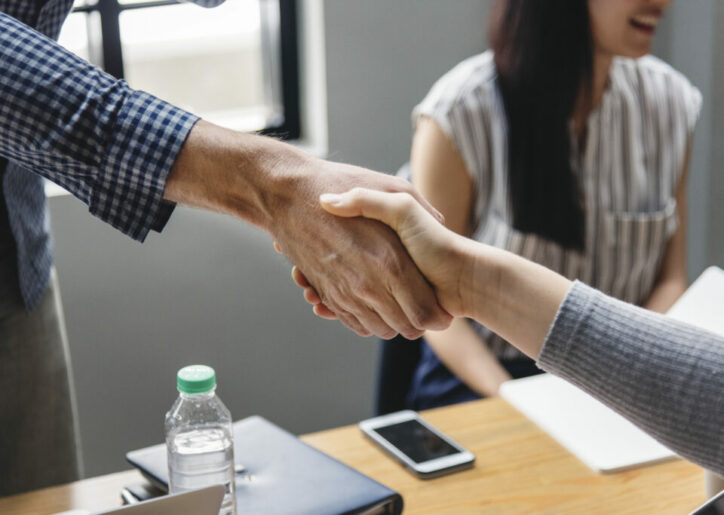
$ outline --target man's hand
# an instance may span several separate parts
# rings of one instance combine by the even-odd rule
[[[394,232],[381,223],[360,218],[344,219],[332,216],[318,207],[318,194],[331,191],[343,192],[354,186],[362,185],[368,188],[388,192],[407,192],[428,208],[436,217],[441,217],[414,189],[407,181],[357,167],[318,160],[309,160],[300,174],[301,185],[294,190],[299,196],[278,208],[274,226],[270,229],[280,250],[290,258],[303,273],[305,284],[312,286],[319,299],[334,316],[363,337],[373,333],[387,340],[398,333],[410,339],[420,337],[425,329],[442,329],[448,326],[451,320],[450,316],[439,307],[433,290],[417,269]]]
[[[290,146],[268,138],[237,133],[200,121],[192,130],[167,181],[166,199],[233,214],[263,228],[275,238],[278,247],[305,274],[310,293],[316,295],[332,315],[363,337],[373,334],[388,339],[399,333],[410,339],[419,337],[426,329],[441,330],[450,324],[452,317],[439,306],[434,292],[410,258],[394,232],[389,227],[372,220],[339,218],[324,211],[318,203],[319,194],[330,192],[342,192],[358,186],[381,191],[409,193],[439,219],[440,215],[404,180],[357,167],[320,160],[308,156]]]
[[[464,275],[470,268],[470,261],[467,251],[467,240],[446,228],[421,207],[413,197],[404,193],[388,193],[362,188],[356,188],[341,194],[325,194],[320,197],[320,203],[328,212],[344,217],[362,217],[381,221],[396,231],[417,266],[434,286],[442,306],[450,313],[457,316],[466,315],[461,294],[464,289],[462,283],[467,281],[462,277],[474,277],[474,275]],[[295,279],[300,286],[305,287],[305,298],[312,303],[316,300],[304,285],[304,278],[297,276]],[[315,306],[315,310],[321,317],[324,311]]]

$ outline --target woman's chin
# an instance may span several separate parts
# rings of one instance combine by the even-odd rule
[[[651,53],[652,45],[652,39],[647,37],[644,41],[643,39],[637,36],[636,40],[639,40],[626,45],[622,50],[621,55],[628,58],[637,59]]]

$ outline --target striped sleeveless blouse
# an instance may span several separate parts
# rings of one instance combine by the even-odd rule
[[[685,77],[663,62],[651,56],[635,60],[615,57],[610,70],[609,83],[599,106],[588,118],[585,150],[579,154],[574,139],[571,160],[584,196],[586,223],[585,247],[583,251],[568,250],[549,240],[513,229],[511,202],[507,191],[508,177],[506,123],[502,98],[498,89],[492,51],[488,51],[462,62],[437,81],[427,96],[413,111],[413,122],[423,115],[434,119],[457,148],[474,183],[475,193],[471,216],[472,238],[480,242],[502,248],[543,265],[571,279],[578,279],[612,296],[634,304],[643,304],[651,294],[666,245],[678,226],[675,195],[684,165],[688,141],[693,131],[701,105],[701,94]],[[523,356],[519,351],[479,324],[475,324],[477,331],[499,359],[514,359]]]

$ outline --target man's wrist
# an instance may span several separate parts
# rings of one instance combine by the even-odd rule
[[[309,157],[291,146],[266,137],[241,133],[222,128],[201,120],[192,129],[167,180],[165,198],[172,201],[234,215],[267,230],[272,228],[275,210],[286,203],[294,190],[293,184],[300,179],[300,172]]]
[[[229,185],[228,193],[224,196],[223,211],[248,221],[273,234],[275,226],[285,209],[294,204],[296,196],[303,188],[302,183],[306,178],[305,174],[309,167],[310,157],[290,145],[268,137],[238,133],[234,133],[236,142],[230,157],[219,172],[227,178]]]

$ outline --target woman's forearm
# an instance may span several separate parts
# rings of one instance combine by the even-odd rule
[[[653,312],[616,300],[577,282],[569,292],[557,315],[538,360],[538,366],[569,381],[620,413],[680,455],[720,474],[724,474],[724,448],[721,444],[721,429],[724,425],[721,393],[724,389],[724,339]]]
[[[497,395],[500,384],[509,379],[510,376],[484,342],[471,326],[468,320],[461,318],[454,320],[450,327],[443,331],[426,331],[425,338],[432,349],[445,366],[465,383],[470,389],[483,396],[492,396]]]
[[[657,283],[649,298],[643,307],[652,311],[664,314],[671,308],[678,299],[687,289],[687,284],[685,280],[675,279],[668,279]]]
[[[468,281],[472,295],[462,301],[472,306],[473,316],[538,361],[540,367],[570,381],[620,413],[684,457],[720,473],[724,473],[724,452],[718,438],[724,419],[720,399],[724,381],[718,372],[724,365],[724,340],[678,322],[608,297],[579,283],[573,288],[568,280],[546,269],[496,249],[480,248],[474,261],[480,282]],[[492,279],[488,267],[496,273]]]
[[[465,240],[458,242],[463,259],[463,277],[461,281],[461,299],[464,309],[469,317],[477,320],[533,358],[537,358],[553,320],[572,283],[558,274],[509,252]]]
[[[724,340],[715,336],[643,309],[615,300],[579,283],[574,288],[565,278],[516,256],[498,250],[479,246],[469,262],[477,277],[465,280],[463,305],[471,310],[470,316],[477,319],[538,361],[540,367],[573,383],[617,411],[682,456],[719,473],[724,473],[724,451],[718,439],[724,418],[720,400],[724,382],[723,375],[718,372],[724,369]]]
[[[677,213],[679,222],[677,229],[666,245],[665,251],[659,265],[658,277],[649,298],[643,305],[646,309],[661,313],[666,313],[686,290],[688,286],[686,258],[687,248],[688,193],[687,195],[688,174],[691,150],[691,140],[689,140],[680,181],[677,187],[676,196]]]
[[[724,450],[720,436],[724,421],[721,398],[724,387],[724,339],[654,313],[608,297],[580,283],[574,284],[555,273],[507,252],[473,242],[447,231],[408,196],[359,189],[341,196],[335,204],[325,203],[329,210],[344,216],[368,216],[385,222],[397,231],[417,265],[436,287],[438,297],[450,313],[476,319],[536,360],[541,368],[565,378],[616,410],[681,455],[724,475]]]

